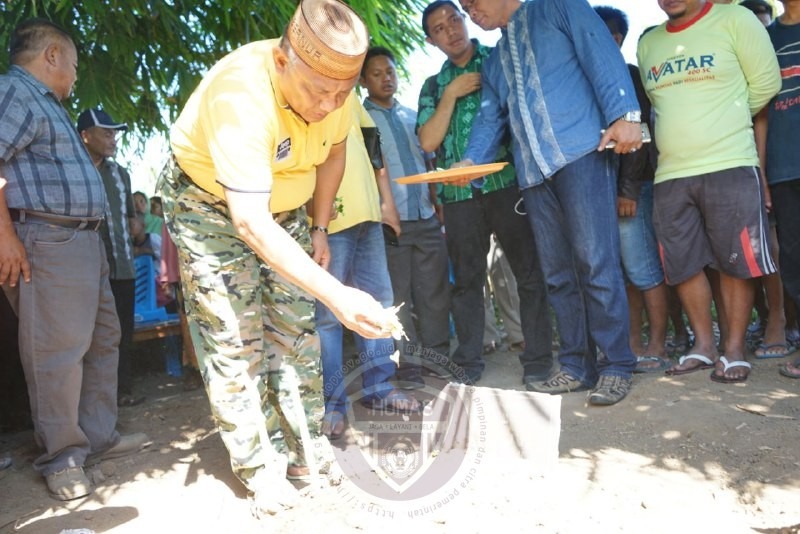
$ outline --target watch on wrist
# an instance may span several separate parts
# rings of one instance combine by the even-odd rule
[[[310,227],[311,232],[316,231],[326,234],[328,234],[328,228],[324,226],[314,225]]]
[[[621,120],[632,123],[641,123],[641,111],[630,111],[621,116]]]

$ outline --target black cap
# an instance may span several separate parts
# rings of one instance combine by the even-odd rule
[[[89,128],[94,127],[125,131],[128,129],[127,124],[123,123],[115,123],[107,113],[99,109],[88,109],[84,111],[79,115],[77,123],[77,129],[79,133]]]

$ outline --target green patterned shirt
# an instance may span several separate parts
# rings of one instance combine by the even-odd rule
[[[468,143],[473,122],[478,113],[480,104],[480,90],[460,98],[456,103],[447,133],[437,151],[437,166],[448,169],[453,163],[460,161]],[[439,73],[427,79],[420,92],[417,121],[417,130],[428,121],[434,113],[446,86],[459,75],[470,72],[480,72],[483,62],[492,53],[492,48],[486,46],[473,39],[472,41],[476,48],[472,58],[463,68],[455,65],[449,60],[445,61]],[[482,189],[482,193],[488,193],[509,187],[516,184],[516,177],[513,165],[508,165],[503,170],[485,177]],[[468,185],[464,186],[437,184],[437,194],[442,203],[451,203],[467,200],[473,197],[472,187]],[[507,139],[498,151],[496,161],[512,161]]]

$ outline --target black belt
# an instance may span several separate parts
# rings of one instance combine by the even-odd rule
[[[31,223],[46,224],[61,227],[79,230],[83,230],[98,231],[104,219],[103,217],[74,217],[24,210],[9,208],[10,217],[13,222],[18,222],[22,224]]]

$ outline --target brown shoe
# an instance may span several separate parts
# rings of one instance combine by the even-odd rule
[[[82,467],[70,467],[45,476],[46,483],[50,494],[53,498],[64,501],[76,499],[87,496],[92,493],[91,483],[85,475]]]
[[[591,392],[588,398],[589,404],[600,406],[609,406],[617,403],[626,397],[630,390],[632,382],[631,379],[613,375],[601,375],[596,386]]]
[[[589,388],[577,378],[563,371],[560,371],[542,382],[529,382],[525,384],[528,391],[551,394],[559,394],[582,391]]]

